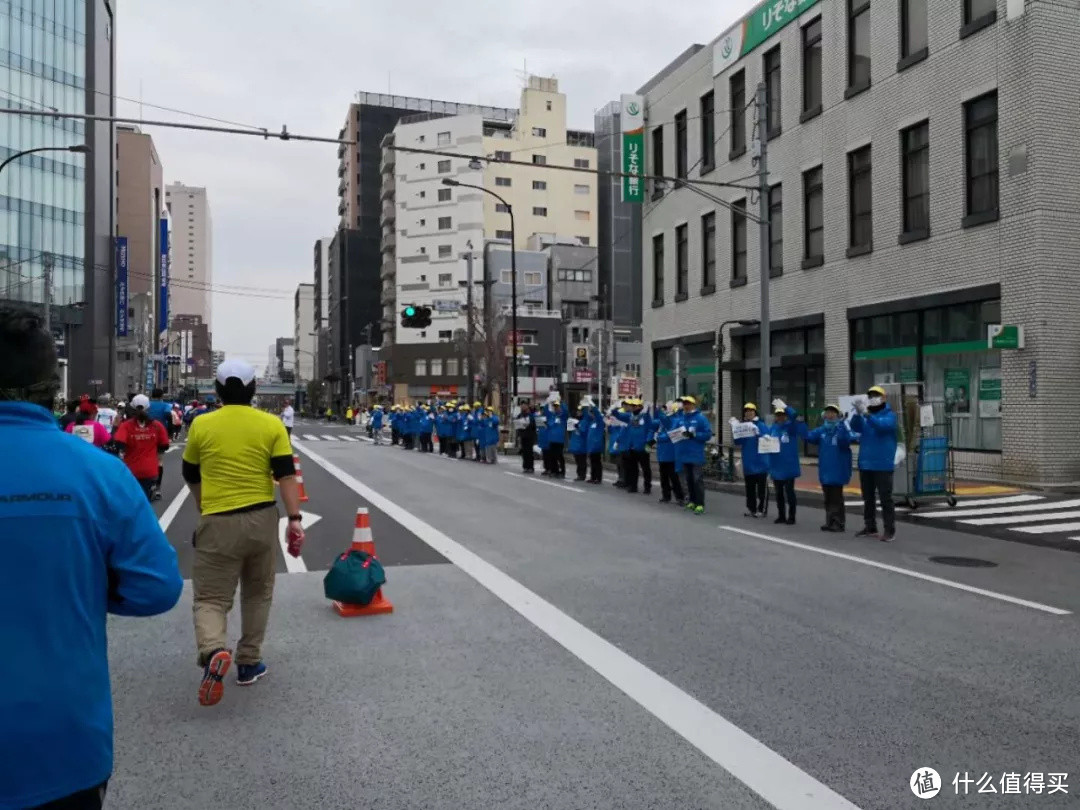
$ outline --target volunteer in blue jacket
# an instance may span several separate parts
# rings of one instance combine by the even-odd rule
[[[652,476],[650,459],[647,448],[653,437],[654,430],[652,417],[644,408],[644,402],[640,399],[636,398],[629,401],[630,412],[612,411],[612,415],[626,426],[623,433],[626,445],[623,451],[626,487],[628,493],[638,493],[639,474],[643,481],[642,492],[647,495],[651,493]]]
[[[434,425],[434,419],[429,407],[426,405],[422,405],[418,418],[419,448],[421,452],[428,453],[433,452],[433,448],[432,433]]]
[[[733,440],[735,444],[740,448],[745,486],[746,506],[745,516],[756,518],[764,516],[766,509],[769,465],[767,456],[758,452],[758,440],[763,435],[767,435],[768,429],[764,422],[759,418],[756,403],[749,402],[744,405],[743,422],[754,425],[757,432],[753,435]]]
[[[577,419],[568,423],[568,427],[573,424],[570,435],[569,450],[575,459],[576,469],[576,482],[582,482],[586,481],[588,469],[587,438],[591,422],[586,413],[586,405],[579,406]]]
[[[545,406],[544,410],[547,421],[547,432],[548,451],[552,477],[565,478],[565,445],[566,427],[569,413],[567,408],[556,395],[550,403]]]
[[[875,493],[880,500],[884,531],[878,538],[883,542],[891,542],[895,536],[895,519],[893,497],[893,478],[898,440],[898,427],[896,415],[887,402],[885,391],[879,386],[873,386],[867,391],[868,401],[859,400],[856,407],[858,411],[851,419],[851,430],[858,434],[860,447],[858,461],[864,508],[864,529],[856,534],[860,537],[877,537]]]
[[[163,613],[175,606],[183,589],[177,558],[139,484],[120,460],[59,429],[50,409],[58,386],[58,365],[53,336],[43,328],[39,314],[5,306],[0,309],[0,441],[6,460],[0,467],[0,528],[4,557],[0,570],[0,787],[0,808],[62,807],[100,809],[113,768],[113,715],[106,632],[107,614],[142,617]]]
[[[712,436],[712,431],[708,420],[698,408],[696,399],[692,396],[682,396],[681,400],[683,407],[682,426],[685,431],[685,439],[676,444],[676,459],[682,466],[686,477],[688,502],[686,506],[696,514],[704,514],[704,482],[705,445]]]
[[[460,406],[458,410],[458,420],[455,427],[455,443],[460,452],[455,456],[460,459],[465,459],[470,449],[470,444],[472,440],[472,418],[471,407],[466,403]]]
[[[446,455],[448,449],[447,438],[449,422],[449,417],[445,405],[439,405],[435,419],[435,430],[439,443],[439,451],[440,455]]]
[[[384,414],[382,406],[376,405],[373,409],[371,415],[371,420],[370,424],[372,431],[372,435],[375,445],[381,445],[382,439],[381,433],[384,421]]]
[[[794,525],[796,521],[796,506],[795,481],[801,474],[799,439],[806,435],[806,424],[798,421],[796,410],[777,398],[773,401],[774,411],[774,423],[768,428],[768,435],[777,438],[780,444],[780,452],[769,455],[769,470],[774,483],[777,503],[778,517],[773,523]]]
[[[607,425],[607,447],[608,453],[616,468],[616,480],[612,485],[618,488],[624,488],[626,484],[626,475],[624,454],[626,448],[625,427],[621,422],[617,422]],[[624,400],[621,407],[617,409],[618,413],[625,413],[628,408],[628,400]]]
[[[656,417],[656,456],[659,467],[662,496],[660,503],[671,503],[673,494],[677,504],[681,506],[686,504],[680,476],[681,468],[676,457],[676,446],[667,432],[682,425],[682,414],[677,410],[678,403],[670,402],[666,408],[658,411]]]
[[[586,410],[583,420],[587,419],[589,422],[586,443],[586,449],[589,459],[589,479],[588,483],[598,485],[602,483],[602,458],[605,446],[605,421],[603,415],[597,407],[593,406]]]
[[[500,436],[500,420],[498,415],[492,407],[488,407],[486,411],[484,451],[483,458],[484,463],[495,464],[498,462],[498,447]]]
[[[851,433],[841,419],[839,406],[831,404],[825,407],[823,415],[824,422],[821,426],[809,432],[806,437],[808,443],[819,446],[818,474],[825,501],[826,521],[820,530],[828,532],[845,532],[844,487],[850,482],[852,471]]]

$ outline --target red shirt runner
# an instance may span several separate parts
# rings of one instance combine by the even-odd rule
[[[137,480],[156,479],[158,472],[158,450],[169,447],[169,440],[164,426],[155,419],[143,424],[136,419],[128,419],[119,426],[114,439],[125,446],[124,462]]]

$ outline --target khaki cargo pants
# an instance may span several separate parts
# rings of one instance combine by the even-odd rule
[[[241,637],[236,649],[235,659],[237,664],[254,664],[259,662],[273,595],[278,538],[279,513],[275,505],[254,511],[232,514],[202,516],[196,531],[193,573],[194,621],[199,666],[203,666],[214,651],[228,647],[227,616],[232,607],[238,583],[241,591]]]

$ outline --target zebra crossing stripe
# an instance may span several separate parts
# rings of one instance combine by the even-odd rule
[[[1007,526],[1017,524],[1044,522],[1050,520],[1060,520],[1080,518],[1080,510],[1067,511],[1053,511],[1024,515],[1010,515],[997,517],[964,520],[958,521],[966,525],[987,526]]]
[[[325,434],[321,436],[324,440],[331,441],[337,441],[338,437],[335,435],[329,435]]]
[[[305,440],[316,441],[320,441],[319,437],[311,434],[304,434],[303,437]]]
[[[927,518],[943,518],[952,519],[985,517],[1015,513],[1031,513],[1044,511],[1050,509],[1060,510],[1060,509],[1080,507],[1080,499],[1050,502],[1043,501],[1033,504],[997,506],[985,508],[945,510],[922,514],[915,512],[916,516]]]
[[[339,437],[341,441],[352,442],[357,442],[358,439],[347,435],[343,435]]]
[[[1080,523],[1076,522],[1070,522],[1068,523],[1058,523],[1035,526],[1023,527],[1012,529],[1014,531],[1030,534],[1046,534],[1060,532],[1070,532],[1080,530]]]
[[[1045,500],[1044,496],[1029,494],[1018,495],[971,500],[962,500],[958,502],[959,507],[965,509],[971,507],[993,506],[997,505],[1014,504],[1029,502],[1041,501]]]

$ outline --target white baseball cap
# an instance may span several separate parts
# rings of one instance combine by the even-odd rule
[[[131,405],[136,408],[141,407],[145,409],[149,408],[150,402],[149,398],[146,395],[140,394],[132,397]]]
[[[248,385],[254,380],[256,375],[253,367],[249,364],[241,360],[235,359],[228,359],[219,365],[216,376],[217,381],[224,386],[229,378],[237,378],[244,386]]]

